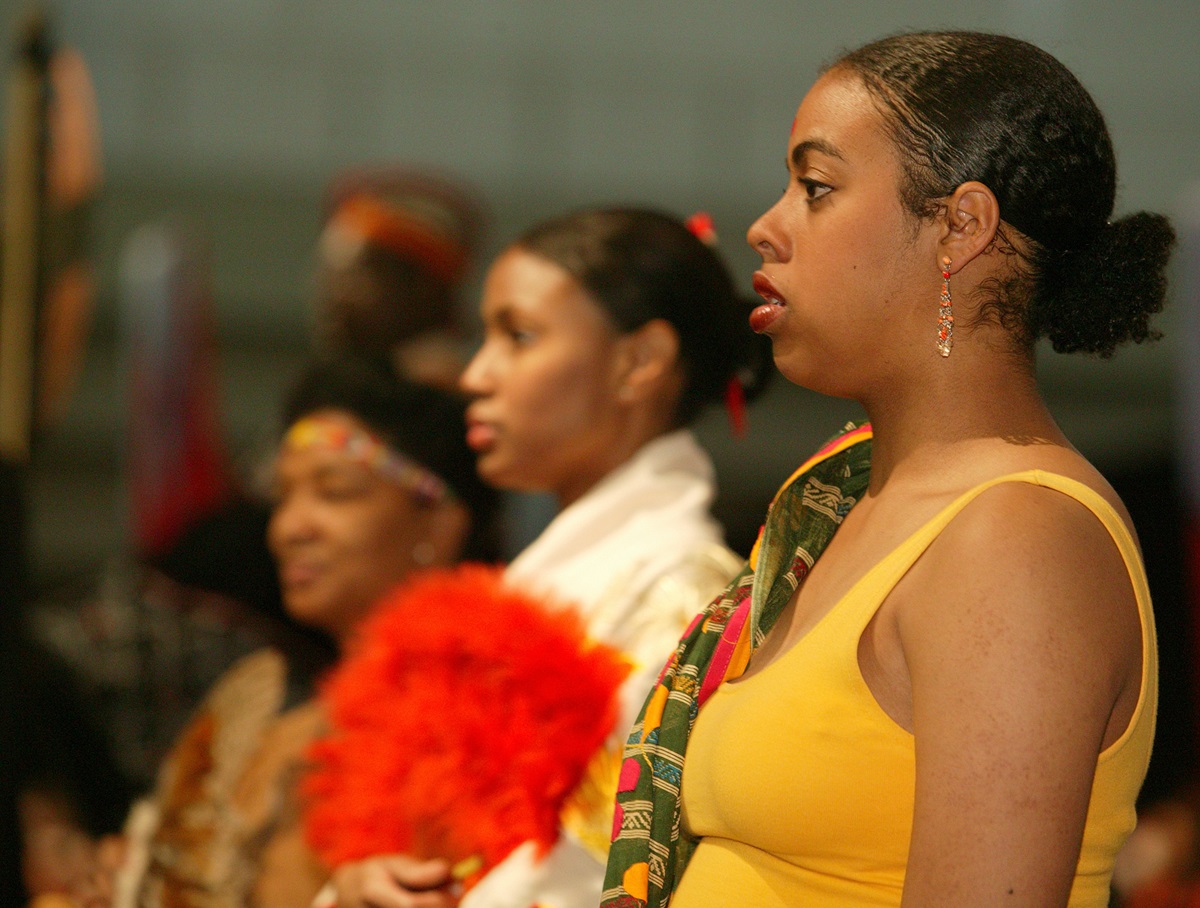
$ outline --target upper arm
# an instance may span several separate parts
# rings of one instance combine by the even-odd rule
[[[1103,525],[1080,504],[1054,491],[1023,484],[1006,484],[985,492],[952,522],[896,590],[901,596],[897,621],[911,683],[916,760],[915,809],[904,905],[1065,905],[1077,863],[1097,757],[1119,718],[1114,710],[1140,678],[1140,625],[1131,584],[1119,553]]]

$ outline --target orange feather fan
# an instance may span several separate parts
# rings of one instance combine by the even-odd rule
[[[531,840],[547,851],[557,838],[559,811],[615,723],[618,690],[630,667],[615,650],[588,639],[577,611],[543,601],[506,585],[497,569],[474,565],[426,574],[387,595],[363,625],[356,645],[321,689],[332,731],[311,747],[312,769],[303,781],[306,836],[317,854],[330,866],[376,854],[397,852],[458,862],[481,860],[483,872],[497,864],[517,845]]]

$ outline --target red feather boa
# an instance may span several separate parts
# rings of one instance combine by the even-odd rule
[[[332,731],[310,748],[313,767],[302,783],[307,841],[330,867],[374,854],[400,853],[458,861],[481,857],[483,870],[493,867],[518,845],[531,839],[547,850],[557,838],[560,810],[616,721],[618,689],[630,666],[618,652],[587,639],[581,618],[573,608],[556,608],[504,584],[498,570],[477,565],[429,573],[386,596],[361,629],[357,644],[326,681],[321,693]]]

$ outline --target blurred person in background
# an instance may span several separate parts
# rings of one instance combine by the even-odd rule
[[[316,250],[315,342],[321,352],[348,351],[358,355],[387,355],[401,373],[426,384],[453,388],[463,365],[466,340],[457,294],[478,245],[483,224],[483,208],[472,191],[459,181],[427,171],[391,166],[349,168],[335,176],[326,190],[323,223]]]
[[[464,363],[462,328],[455,294],[470,266],[483,224],[482,207],[470,189],[451,178],[397,165],[352,167],[333,176],[326,190],[321,212],[321,228],[316,246],[313,345],[319,357],[347,356],[388,359],[401,375],[426,385],[452,388]],[[288,623],[264,537],[271,509],[249,482],[250,487],[227,494],[219,505],[194,516],[165,550],[150,552],[147,562],[176,585],[221,593],[271,621]]]
[[[4,400],[0,450],[0,902],[11,904],[64,887],[77,859],[90,860],[100,835],[113,831],[112,801],[124,798],[128,784],[90,713],[92,705],[69,670],[34,640],[29,627],[27,473],[38,438],[62,416],[78,376],[96,290],[88,240],[92,209],[103,179],[95,95],[86,63],[74,48],[54,45],[46,17],[35,11],[22,25],[8,82],[3,230],[0,234],[0,339],[0,398]],[[26,319],[30,330],[25,347],[18,326]]]
[[[477,454],[479,475],[499,488],[551,493],[560,509],[548,527],[506,569],[507,582],[577,608],[591,637],[624,653],[634,669],[621,690],[617,724],[582,787],[596,793],[588,804],[567,804],[556,844],[542,857],[530,843],[518,847],[470,889],[461,903],[472,908],[591,907],[599,898],[621,747],[641,694],[694,614],[734,573],[741,561],[723,544],[720,528],[708,512],[715,493],[714,467],[687,427],[706,406],[760,389],[770,366],[762,346],[746,327],[747,309],[717,253],[678,219],[648,209],[616,208],[578,211],[534,226],[491,263],[480,304],[485,338],[459,382],[472,399],[467,414],[467,441]],[[462,890],[448,860],[385,855],[344,864],[320,902],[344,906],[451,905]]]
[[[252,464],[231,465],[222,438],[216,391],[216,343],[209,257],[193,232],[170,224],[138,232],[130,241],[123,273],[134,366],[129,485],[133,496],[137,563],[124,566],[134,602],[100,604],[122,615],[133,612],[130,622],[147,642],[138,645],[141,663],[135,681],[100,681],[111,688],[122,752],[131,756],[138,778],[148,785],[163,755],[204,693],[237,658],[265,644],[288,654],[288,685],[304,689],[329,663],[332,649],[328,636],[293,619],[284,605],[265,535],[272,508],[261,488],[259,462],[274,454],[255,447]],[[325,358],[371,356],[388,360],[410,378],[444,387],[453,386],[464,360],[455,295],[468,268],[482,224],[481,207],[470,190],[450,178],[398,165],[352,167],[332,177],[320,211],[320,235],[314,247],[314,325],[310,342]],[[130,641],[111,637],[76,643],[92,651],[119,650]]]
[[[462,438],[463,403],[447,393],[398,378],[386,361],[337,359],[318,362],[305,372],[285,407],[285,430],[273,467],[274,502],[266,538],[277,563],[285,606],[296,621],[321,629],[344,648],[380,596],[419,569],[454,563],[461,557],[492,558],[491,522],[496,495],[475,476],[473,458]],[[76,891],[79,904],[288,906],[308,904],[329,875],[303,843],[295,785],[304,765],[304,752],[324,723],[318,703],[303,692],[289,691],[283,655],[266,649],[240,661],[215,685],[168,755],[153,796],[133,809],[125,860],[115,879],[96,878]]]

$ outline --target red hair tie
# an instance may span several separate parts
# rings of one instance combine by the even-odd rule
[[[685,221],[685,225],[689,231],[707,246],[715,246],[718,241],[713,220],[707,212],[698,211]]]
[[[724,402],[732,433],[739,439],[746,434],[748,423],[744,388],[739,378],[735,375],[728,380],[725,392]],[[685,225],[690,232],[706,245],[712,247],[716,246],[718,239],[712,217],[707,212],[698,211],[685,221]]]
[[[745,392],[739,377],[735,375],[729,379],[726,387],[724,402],[732,433],[736,438],[742,438],[746,433],[748,425]]]

